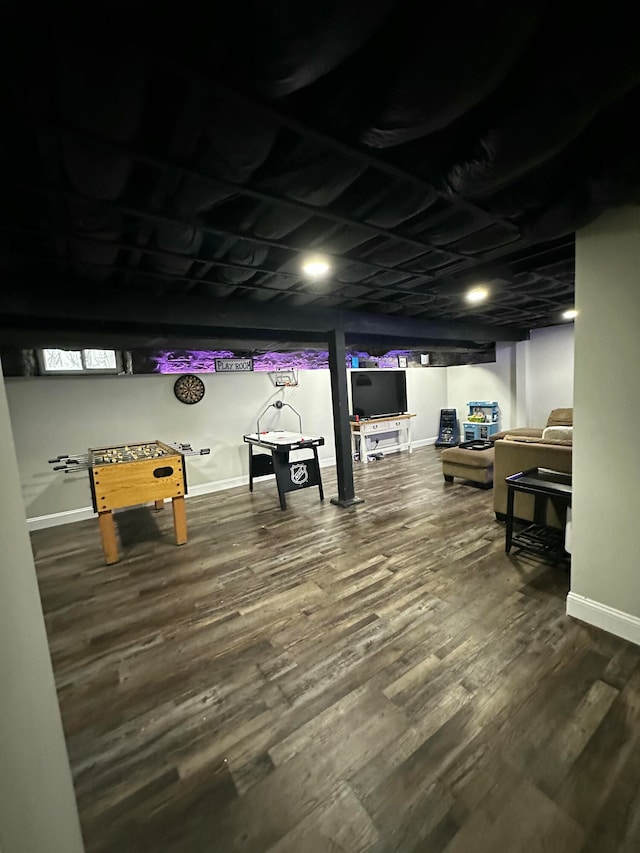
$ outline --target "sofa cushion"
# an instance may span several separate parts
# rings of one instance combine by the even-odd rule
[[[566,408],[557,408],[552,410],[547,421],[547,427],[556,426],[569,426],[573,425],[573,407],[568,407]]]
[[[540,428],[516,428],[509,430],[504,430],[489,437],[490,442],[494,442],[503,438],[509,435],[521,435],[538,438],[537,439],[541,438],[543,430]]]
[[[504,438],[505,441],[533,444],[558,445],[572,447],[572,440],[560,439],[546,439],[517,435],[508,434]]]
[[[542,440],[564,440],[571,441],[573,428],[572,426],[549,426],[544,429],[542,436]]]

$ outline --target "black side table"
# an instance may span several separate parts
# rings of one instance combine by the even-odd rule
[[[564,531],[546,525],[546,504],[549,499],[560,502],[566,507],[571,506],[572,496],[572,476],[568,474],[537,467],[504,478],[508,486],[505,549],[508,554],[512,546],[537,554],[552,562],[567,561],[568,555],[564,547]],[[514,512],[514,498],[517,491],[534,495],[534,522],[514,536],[513,532]]]

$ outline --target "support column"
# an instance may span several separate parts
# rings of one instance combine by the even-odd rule
[[[351,448],[351,435],[349,423],[348,391],[347,380],[345,335],[343,330],[332,330],[329,339],[329,365],[330,369],[336,462],[338,497],[331,499],[331,503],[343,507],[349,507],[365,502],[360,498],[356,498],[353,477],[353,462]]]
[[[0,834],[2,853],[51,853],[55,851],[82,853],[83,845],[40,600],[33,558],[28,533],[4,384],[0,370],[0,539],[2,546],[0,569]]]

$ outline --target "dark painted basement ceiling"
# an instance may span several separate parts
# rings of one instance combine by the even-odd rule
[[[502,0],[431,4],[393,0],[261,0],[220,4],[188,1],[180,3],[38,4],[4,3],[0,12],[3,83],[0,93],[0,273],[0,342],[26,345],[114,337],[136,345],[161,340],[235,340],[257,346],[317,342],[332,325],[345,328],[352,343],[470,346],[526,336],[528,330],[560,322],[561,311],[574,303],[574,231],[608,207],[638,200],[640,193],[640,65],[634,4],[613,0],[605,5]],[[314,282],[301,274],[305,254],[320,253],[333,265],[328,279]],[[490,299],[475,307],[465,302],[464,291],[478,282],[490,287]]]

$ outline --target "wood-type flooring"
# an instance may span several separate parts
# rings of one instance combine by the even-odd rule
[[[123,560],[105,567],[95,520],[36,532],[32,538],[53,663],[87,851],[91,853],[449,853],[630,853],[640,848],[640,649],[566,617],[567,572],[527,557],[504,554],[504,529],[492,513],[492,492],[442,478],[439,451],[430,446],[355,468],[357,492],[367,503],[349,511],[318,500],[317,488],[289,495],[287,512],[280,511],[274,482],[188,499],[189,544],[173,545],[171,511],[140,508],[118,515]],[[336,495],[334,468],[323,470],[327,496]]]

